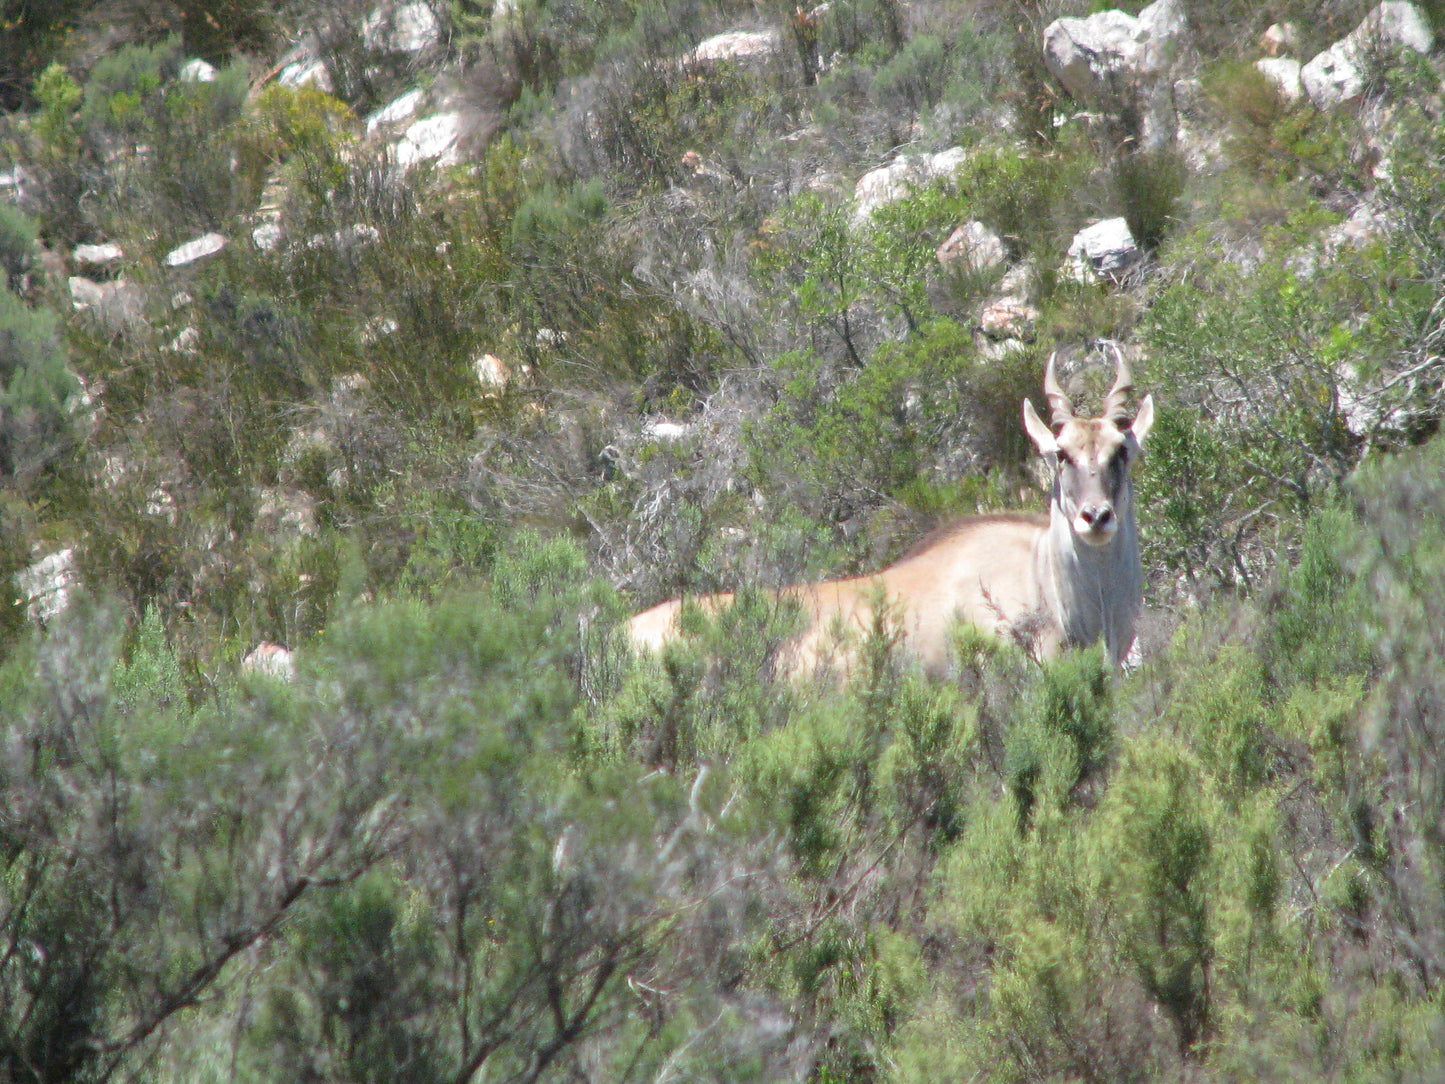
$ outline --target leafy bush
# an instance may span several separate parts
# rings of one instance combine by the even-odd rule
[[[9,205],[0,205],[0,268],[6,276],[5,286],[12,292],[19,293],[24,291],[28,272],[34,259],[37,234],[36,224],[24,213]]]
[[[9,289],[0,289],[0,474],[27,484],[74,446],[79,437],[73,397],[79,388],[67,365],[67,357],[54,314],[48,309],[32,309]]]

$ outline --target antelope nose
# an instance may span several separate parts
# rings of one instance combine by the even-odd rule
[[[1091,529],[1100,530],[1106,528],[1113,519],[1113,510],[1109,505],[1099,506],[1087,505],[1080,509],[1080,517]]]

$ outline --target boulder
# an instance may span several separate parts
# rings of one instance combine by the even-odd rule
[[[474,371],[484,397],[497,397],[506,391],[511,379],[510,367],[502,359],[491,353],[485,353],[474,361]]]
[[[1280,57],[1294,50],[1298,44],[1298,30],[1295,24],[1287,22],[1282,24],[1272,24],[1261,36],[1259,44],[1268,57]]]
[[[177,77],[181,82],[202,83],[210,83],[216,80],[218,73],[216,68],[203,59],[193,58],[185,63],[178,72]]]
[[[968,159],[968,152],[962,148],[956,147],[930,155],[908,156],[901,155],[890,162],[863,175],[856,183],[854,193],[856,204],[854,216],[855,224],[863,224],[878,208],[906,197],[914,189],[935,180],[952,176]]]
[[[775,29],[760,31],[731,31],[715,35],[699,43],[692,52],[692,59],[699,63],[711,63],[777,54],[781,47],[781,34]]]
[[[366,132],[368,137],[375,136],[379,131],[412,121],[420,111],[426,99],[426,92],[418,87],[393,100],[366,120]]]
[[[994,341],[1015,340],[1022,342],[1032,341],[1037,322],[1040,318],[1040,311],[1020,296],[1005,296],[992,301],[983,308],[980,317],[979,330],[989,339]]]
[[[165,263],[171,267],[183,267],[214,255],[224,249],[228,243],[228,239],[219,233],[211,232],[187,242],[170,251],[165,258]]]
[[[295,675],[295,667],[293,654],[282,646],[267,642],[263,642],[246,655],[241,664],[242,671],[289,682]]]
[[[1172,98],[1172,81],[1167,77],[1188,31],[1181,0],[1157,0],[1135,17],[1118,10],[1103,11],[1084,18],[1060,18],[1044,29],[1044,57],[1046,66],[1076,102],[1118,116],[1137,113],[1140,118],[1139,140],[1144,149],[1158,149],[1172,140],[1175,128]]]
[[[61,614],[70,606],[72,592],[79,582],[73,549],[66,548],[41,558],[15,575],[15,582],[26,609],[27,618],[44,624]]]
[[[975,273],[991,270],[1007,261],[1007,250],[999,235],[981,222],[974,220],[957,227],[939,247],[936,253],[939,263],[944,266]]]
[[[443,29],[430,4],[421,2],[402,4],[385,4],[373,11],[364,21],[362,27],[362,38],[367,47],[376,51],[406,54],[420,54],[439,47],[443,41]]]
[[[295,89],[310,86],[326,93],[334,93],[334,84],[321,57],[318,43],[311,37],[290,50],[282,59],[276,80],[280,85]]]
[[[1352,32],[1312,59],[1300,70],[1301,82],[1312,103],[1323,109],[1338,107],[1356,101],[1364,91],[1365,75],[1372,57],[1387,56],[1402,49],[1410,49],[1423,55],[1430,52],[1434,45],[1433,31],[1425,17],[1415,5],[1404,0],[1385,0],[1370,12]]]
[[[95,277],[117,271],[124,258],[124,252],[120,246],[110,243],[103,244],[84,244],[76,246],[72,253],[72,259],[76,266],[87,270],[87,277]]]
[[[88,313],[113,331],[119,331],[144,322],[145,294],[141,288],[122,277],[110,282],[98,283],[83,276],[72,276],[67,280],[74,310]]]
[[[1267,57],[1256,61],[1255,66],[1276,89],[1285,100],[1292,104],[1297,102],[1304,96],[1304,88],[1301,76],[1302,67],[1299,61],[1289,57]]]
[[[396,162],[404,168],[425,161],[431,161],[440,167],[454,166],[461,161],[460,146],[465,127],[462,113],[449,112],[418,120],[409,126],[394,150]]]
[[[1138,249],[1126,220],[1120,216],[1098,222],[1081,230],[1075,236],[1067,253],[1067,273],[1079,282],[1104,281],[1117,282],[1126,272],[1142,259],[1142,252]]]

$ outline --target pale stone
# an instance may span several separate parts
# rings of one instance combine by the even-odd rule
[[[199,351],[200,331],[191,325],[182,329],[172,340],[166,348],[172,352],[193,355]]]
[[[425,91],[418,88],[405,93],[371,116],[366,123],[367,136],[372,136],[380,129],[411,120],[419,112],[426,97]]]
[[[85,311],[99,306],[105,300],[105,291],[100,284],[81,276],[70,276],[68,282],[73,308],[77,311]]]
[[[1077,232],[1069,248],[1067,259],[1070,274],[1078,281],[1115,280],[1142,258],[1125,219],[1118,217],[1101,221]]]
[[[199,83],[210,83],[216,80],[218,73],[216,68],[201,58],[193,58],[185,63],[178,72],[177,78],[182,82]]]
[[[180,245],[166,255],[165,261],[168,266],[175,267],[185,266],[218,253],[225,248],[228,243],[227,238],[218,233],[211,232]]]
[[[321,59],[308,55],[282,69],[276,80],[278,84],[293,89],[298,89],[309,86],[326,93],[333,93],[334,87],[329,72]]]
[[[442,43],[442,28],[430,5],[421,1],[395,6],[384,6],[372,12],[363,23],[362,30],[363,41],[369,49],[399,53],[421,53]]]
[[[15,575],[15,582],[26,607],[26,614],[30,620],[45,623],[62,614],[70,606],[73,590],[80,583],[73,548],[65,548],[40,559]]]
[[[991,302],[982,309],[979,326],[984,335],[993,340],[1013,339],[1027,341],[1033,338],[1036,325],[1040,317],[1040,311],[1021,297],[1005,296]]]
[[[124,253],[121,247],[112,243],[103,244],[83,244],[76,247],[73,252],[73,258],[76,264],[102,268],[124,259]]]
[[[955,266],[971,272],[985,272],[1001,265],[1007,260],[1007,251],[1003,241],[998,234],[981,222],[974,220],[957,227],[939,247],[936,253],[939,263],[945,266]]]
[[[440,167],[454,166],[460,162],[459,145],[463,130],[463,119],[461,113],[449,112],[422,119],[411,124],[395,148],[396,161],[401,166],[408,167],[423,161],[433,161]]]
[[[692,54],[696,61],[705,63],[767,55],[778,52],[781,45],[781,37],[776,28],[762,31],[730,31],[713,36],[698,44]]]
[[[642,426],[642,435],[648,439],[661,442],[674,442],[689,436],[693,429],[689,425],[673,422],[664,418],[647,419]]]
[[[252,230],[252,240],[257,249],[268,252],[273,251],[280,245],[283,238],[283,231],[278,222],[273,220],[264,222]]]
[[[1267,57],[1256,61],[1255,66],[1276,89],[1285,100],[1292,104],[1300,100],[1304,93],[1304,87],[1301,77],[1302,66],[1299,61],[1288,57]]]
[[[1279,57],[1294,50],[1298,44],[1298,29],[1294,23],[1273,24],[1262,34],[1259,44],[1268,57]]]
[[[1173,113],[1172,82],[1166,78],[1188,31],[1181,0],[1161,0],[1145,8],[1136,19],[1118,10],[1103,11],[1084,18],[1059,18],[1044,29],[1044,64],[1076,102],[1118,114],[1133,106],[1140,113],[1141,137],[1146,147],[1162,146],[1173,139],[1176,124]]]
[[[289,650],[273,643],[261,643],[243,659],[241,666],[244,671],[284,681],[291,681],[295,675],[294,655]]]
[[[474,363],[474,371],[485,396],[495,396],[505,391],[510,381],[510,369],[504,361],[491,353],[486,353],[477,358]]]
[[[1312,102],[1320,108],[1332,108],[1351,103],[1358,99],[1364,88],[1364,69],[1371,57],[1405,47],[1422,54],[1429,54],[1434,44],[1433,32],[1424,16],[1416,6],[1403,0],[1387,0],[1371,11],[1351,33],[1312,59],[1301,71],[1301,81]]]

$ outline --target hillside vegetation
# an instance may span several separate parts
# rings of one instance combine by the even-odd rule
[[[1438,1081],[1445,1078],[1445,547],[1445,55],[1390,28],[1445,29],[1441,5],[1196,0],[1116,13],[1064,0],[441,0],[381,7],[355,0],[65,0],[8,5],[0,35],[0,1082],[191,1081]],[[960,627],[948,681],[918,674],[882,622],[861,645],[851,681],[785,680],[774,666],[795,622],[777,587],[882,568],[949,519],[1046,503],[1019,413],[1053,352],[1078,403],[1098,405],[1118,346],[1159,408],[1137,482],[1149,612],[1138,668],[1116,676],[1093,649],[1043,664],[980,631]],[[1090,16],[1154,28],[1149,50],[1087,90],[1044,53],[1056,18]],[[634,659],[613,633],[622,617],[671,596],[725,590],[739,601],[658,658]],[[1334,83],[1297,85],[1260,60],[1327,54]],[[1128,247],[1070,258],[1082,229],[1127,225]]]

